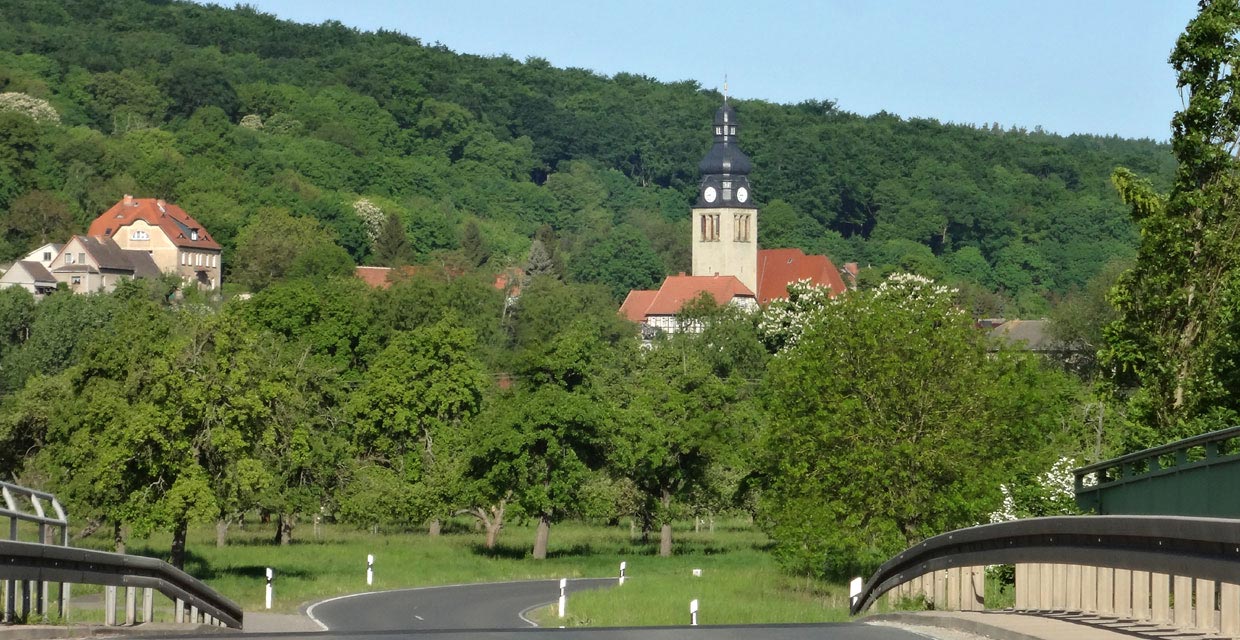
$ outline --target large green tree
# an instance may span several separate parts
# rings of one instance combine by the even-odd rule
[[[764,329],[780,333],[783,348],[770,362],[766,396],[771,421],[763,440],[762,472],[767,483],[760,506],[760,522],[775,540],[775,555],[793,571],[837,577],[866,573],[899,550],[926,537],[979,522],[999,504],[998,485],[1033,458],[1057,424],[1064,386],[1059,375],[1045,369],[1033,354],[996,351],[968,316],[955,307],[950,291],[915,275],[895,274],[872,291],[851,292],[829,301],[825,292],[797,291],[799,303],[772,306]]]
[[[1141,244],[1134,269],[1121,278],[1111,297],[1122,317],[1108,327],[1104,363],[1118,374],[1120,387],[1135,387],[1131,416],[1143,429],[1135,431],[1129,447],[1149,446],[1236,422],[1240,409],[1234,390],[1240,379],[1240,315],[1240,181],[1240,161],[1236,157],[1236,141],[1240,131],[1240,4],[1233,0],[1201,0],[1200,11],[1177,42],[1169,60],[1177,74],[1177,84],[1187,99],[1185,108],[1174,116],[1172,147],[1178,163],[1174,185],[1165,197],[1128,170],[1117,170],[1113,178],[1141,230]]]

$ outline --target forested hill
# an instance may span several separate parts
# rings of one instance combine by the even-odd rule
[[[263,226],[317,221],[355,263],[449,260],[489,269],[525,263],[533,235],[546,224],[555,230],[569,277],[607,284],[616,294],[688,267],[688,205],[697,180],[696,164],[710,144],[709,122],[722,97],[691,82],[664,83],[628,73],[609,78],[583,70],[553,68],[544,60],[464,55],[393,32],[362,33],[337,23],[298,25],[243,7],[232,9],[179,2],[130,0],[0,0],[0,90],[50,102],[60,121],[40,111],[41,102],[10,95],[0,116],[0,258],[9,259],[42,242],[78,230],[126,193],[175,201],[196,217],[226,246],[227,280],[256,287],[243,245],[263,237]],[[1173,165],[1166,145],[1111,137],[1075,136],[844,113],[828,101],[788,105],[740,101],[741,144],[753,159],[755,195],[762,207],[761,241],[764,246],[794,246],[882,268],[902,267],[940,278],[969,280],[1001,293],[1020,310],[1037,313],[1055,295],[1080,286],[1112,257],[1132,254],[1136,234],[1108,180],[1115,166],[1126,166],[1165,186]],[[411,251],[392,247],[358,198],[403,221]],[[341,260],[295,261],[319,269],[342,269]]]

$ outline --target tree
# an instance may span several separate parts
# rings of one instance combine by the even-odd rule
[[[601,429],[613,416],[613,407],[603,381],[608,372],[618,370],[615,353],[595,321],[580,317],[537,348],[524,351],[517,373],[519,387],[495,406],[496,410],[477,422],[477,444],[471,448],[471,476],[480,480],[473,488],[486,504],[496,505],[512,496],[526,513],[539,519],[532,557],[545,560],[551,525],[573,512],[581,489],[603,464],[604,442]],[[541,282],[560,284],[545,278]]]
[[[1122,317],[1107,327],[1103,365],[1118,372],[1119,387],[1136,387],[1130,406],[1133,419],[1143,427],[1129,444],[1135,450],[1231,424],[1240,416],[1240,402],[1232,392],[1240,376],[1240,320],[1235,311],[1240,295],[1240,161],[1235,158],[1240,121],[1240,95],[1235,91],[1240,80],[1240,5],[1234,0],[1201,1],[1199,13],[1178,40],[1170,58],[1181,92],[1187,91],[1187,106],[1172,119],[1172,148],[1179,165],[1170,194],[1163,196],[1128,170],[1116,170],[1113,179],[1142,232],[1135,267],[1119,280],[1111,299]]]
[[[344,250],[333,242],[330,236],[313,219],[293,217],[283,210],[264,209],[238,233],[236,257],[232,271],[234,279],[254,291],[258,291],[285,277],[302,277],[321,278],[331,275],[346,275],[352,271],[353,263]]]
[[[718,454],[737,441],[737,431],[729,413],[740,385],[729,384],[717,377],[704,353],[711,351],[699,334],[680,333],[635,356],[637,363],[627,382],[626,409],[614,432],[613,457],[620,473],[631,479],[646,498],[645,513],[660,525],[660,555],[667,558],[672,552],[672,521],[677,514],[675,501],[704,484],[707,470]]]
[[[604,237],[597,239],[570,263],[570,273],[578,281],[606,285],[615,299],[622,299],[631,289],[648,289],[654,286],[664,275],[662,262],[652,248],[649,239],[631,225],[622,225],[613,229]]]
[[[859,291],[807,305],[806,291],[797,291],[800,309],[772,306],[780,321],[762,325],[764,331],[777,330],[782,346],[770,365],[765,394],[770,423],[762,441],[761,469],[765,485],[759,508],[760,523],[775,540],[775,555],[789,570],[817,574],[824,572],[834,577],[867,573],[890,555],[926,537],[980,521],[999,505],[998,486],[1036,457],[1056,423],[1066,389],[1062,376],[1044,368],[1033,354],[993,350],[970,317],[955,308],[950,291],[918,276],[895,274],[873,291]]]
[[[30,249],[41,244],[53,241],[61,242],[71,234],[75,226],[73,216],[65,202],[52,193],[38,190],[33,190],[17,198],[11,203],[8,214],[0,225],[0,229],[6,239],[18,248]]]
[[[432,534],[437,534],[437,521],[451,513],[455,506],[450,485],[453,479],[442,442],[480,407],[485,378],[481,364],[471,356],[475,337],[450,316],[434,324],[395,336],[373,363],[364,382],[350,400],[347,412],[354,426],[354,440],[363,459],[377,462],[392,469],[410,485],[416,485],[421,519],[433,519]]]
[[[413,259],[413,251],[403,222],[397,214],[393,213],[386,216],[374,241],[374,260],[377,265],[391,267],[398,267],[411,263]]]
[[[546,558],[551,525],[571,512],[581,488],[590,477],[590,469],[600,465],[600,445],[598,432],[606,416],[597,399],[583,393],[574,393],[557,385],[542,385],[531,391],[518,391],[504,401],[504,413],[478,425],[479,448],[472,468],[491,488],[506,487],[512,491],[525,511],[539,520],[532,557],[540,560]]]
[[[490,253],[485,246],[482,238],[480,230],[475,220],[470,220],[465,226],[461,243],[461,248],[464,253],[466,258],[473,267],[481,266],[489,258]]]

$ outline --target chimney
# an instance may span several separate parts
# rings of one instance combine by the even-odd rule
[[[133,196],[130,194],[125,194],[123,200],[123,205],[132,205],[134,200]]]

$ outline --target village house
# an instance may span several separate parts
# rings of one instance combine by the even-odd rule
[[[147,253],[160,273],[175,273],[185,281],[196,283],[199,288],[211,290],[221,287],[221,247],[199,223],[180,207],[160,199],[141,198],[125,195],[123,199],[93,221],[88,230],[89,236],[109,239],[123,250]]]
[[[124,250],[108,237],[75,236],[66,243],[54,261],[50,272],[56,281],[66,283],[71,291],[82,293],[101,291],[111,292],[122,278],[156,278],[161,272],[147,252]]]

